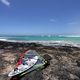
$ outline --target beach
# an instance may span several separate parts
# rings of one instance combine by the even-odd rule
[[[80,0],[0,0],[0,80],[80,80]]]
[[[64,46],[62,42],[59,46],[59,42],[58,41],[58,45],[56,45],[52,44],[52,42],[48,44],[48,41],[47,43],[45,42],[42,43],[42,42],[15,42],[4,41],[0,41],[0,80],[13,80],[12,78],[8,77],[8,73],[13,69],[14,69],[14,68],[16,64],[18,59],[22,52],[24,52],[26,49],[35,50],[43,57],[49,62],[49,65],[45,68],[39,71],[35,71],[30,73],[31,74],[26,75],[20,79],[16,79],[19,80],[80,80],[80,47],[69,44],[66,43]]]

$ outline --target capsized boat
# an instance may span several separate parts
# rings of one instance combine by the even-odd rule
[[[28,70],[36,64],[38,60],[38,56],[34,53],[37,53],[33,50],[29,50],[27,51],[21,55],[20,59],[17,66],[16,67],[16,68],[11,71],[8,75],[10,77],[15,76],[19,74],[23,73],[23,72]],[[28,55],[27,56],[27,54],[28,54]]]
[[[36,71],[44,69],[46,66],[46,64],[48,64],[46,60],[45,62],[45,59],[39,55],[38,56],[39,58],[35,65],[26,71],[18,75],[19,78],[20,76],[20,78],[34,71]]]

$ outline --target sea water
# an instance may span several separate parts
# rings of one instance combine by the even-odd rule
[[[57,43],[63,42],[76,44],[80,44],[80,36],[78,35],[0,35],[0,40],[5,41],[23,41],[24,42],[29,41],[27,42],[31,41],[35,41],[48,42],[59,42]]]

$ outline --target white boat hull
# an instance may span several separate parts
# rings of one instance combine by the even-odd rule
[[[37,56],[33,57],[33,58],[29,60],[25,60],[26,64],[24,64],[26,65],[22,64],[17,67],[17,70],[13,70],[7,75],[10,77],[15,76],[29,69],[36,64],[37,60],[38,60],[38,56]]]

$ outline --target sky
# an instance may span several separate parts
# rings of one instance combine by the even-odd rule
[[[80,35],[80,0],[0,0],[0,34],[4,34],[15,35],[17,34],[22,35],[31,35],[35,34],[35,35],[39,34],[43,35],[41,34],[73,34]]]

